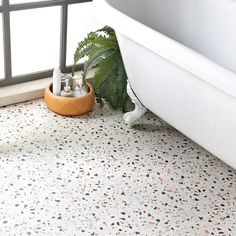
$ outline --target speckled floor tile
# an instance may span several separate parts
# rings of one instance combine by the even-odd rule
[[[0,108],[0,236],[17,235],[61,235],[65,236],[82,235],[106,236],[110,235],[123,236],[130,235],[181,236],[236,235],[236,171],[232,169],[155,116],[150,113],[146,114],[132,130],[126,127],[122,119],[122,114],[107,107],[101,108],[97,105],[92,113],[76,118],[59,116],[49,111],[42,100],[36,100],[31,102]]]

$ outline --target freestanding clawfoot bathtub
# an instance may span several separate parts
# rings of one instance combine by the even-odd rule
[[[134,120],[145,112],[145,107],[150,110],[209,151],[234,168],[236,168],[236,0],[180,0],[176,1],[170,0],[94,0],[95,8],[103,22],[113,27],[116,31],[130,85],[135,94],[129,91],[136,105],[136,110],[123,116],[130,126]],[[136,94],[138,100],[134,98]]]

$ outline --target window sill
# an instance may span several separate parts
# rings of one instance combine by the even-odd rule
[[[44,78],[46,79],[41,79],[33,81],[23,83],[9,86],[0,88],[0,107],[17,103],[35,99],[44,97],[44,90],[47,86],[52,80],[52,78]],[[92,69],[88,74],[88,81],[91,82],[91,77],[93,77],[95,70],[96,69]],[[78,75],[81,75],[81,72],[78,72]]]
[[[45,78],[47,79],[42,79],[23,83],[9,86],[0,88],[0,107],[21,102],[38,98],[42,98],[44,93],[44,88],[50,83],[51,79],[52,78]]]

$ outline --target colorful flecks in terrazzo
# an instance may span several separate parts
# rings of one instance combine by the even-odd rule
[[[42,100],[37,100],[0,109],[0,235],[98,235],[118,235],[179,236],[236,235],[236,171],[231,168],[207,152],[151,113],[146,114],[132,130],[126,127],[122,119],[123,114],[105,107],[96,106],[92,113],[76,118],[59,116],[49,111]]]

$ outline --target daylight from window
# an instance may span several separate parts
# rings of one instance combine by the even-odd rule
[[[59,66],[59,58],[60,36],[60,7],[48,7],[46,8],[42,8],[30,10],[16,11],[11,13],[10,18],[11,16],[11,36],[12,58],[12,72],[13,76],[25,74],[44,70]]]
[[[81,40],[91,31],[97,30],[99,28],[103,27],[103,24],[97,20],[94,16],[93,8],[90,3],[84,3],[80,4],[74,4],[69,6],[68,9],[68,24],[67,45],[67,65],[71,65],[73,62],[73,55],[77,46],[78,42]]]
[[[61,39],[62,21],[62,5],[58,5],[54,6],[47,6],[38,8],[22,9],[10,11],[9,15],[10,31],[10,39],[11,53],[7,54],[11,56],[11,70],[12,78],[6,78],[4,71],[4,60],[3,27],[3,16],[4,8],[0,14],[0,87],[2,82],[3,86],[8,84],[7,79],[12,85],[17,78],[24,80],[25,76],[51,70],[52,69],[60,66],[61,56],[61,49],[62,43]],[[88,33],[104,26],[94,15],[92,2],[78,3],[74,4],[68,4],[67,18],[67,36],[65,66],[71,66],[73,63],[73,56],[79,41],[83,39]],[[35,3],[40,1],[38,0],[10,0],[9,3],[14,4]],[[43,0],[39,2],[42,2],[48,3],[50,1]]]

